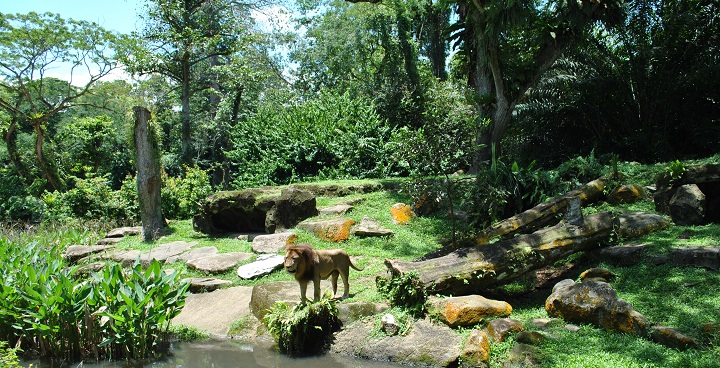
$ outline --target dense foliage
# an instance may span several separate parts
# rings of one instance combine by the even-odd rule
[[[144,269],[139,263],[127,272],[119,265],[110,266],[88,277],[77,266],[71,267],[63,259],[60,247],[56,245],[47,246],[36,241],[28,242],[14,241],[0,238],[0,256],[3,266],[0,270],[0,341],[20,341],[23,351],[36,353],[41,356],[72,361],[84,359],[144,359],[163,352],[170,321],[182,308],[189,284],[179,282],[180,274],[170,274],[163,272],[159,263],[155,260]]]

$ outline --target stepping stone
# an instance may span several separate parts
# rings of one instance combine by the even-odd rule
[[[205,278],[196,277],[192,278],[184,279],[183,282],[190,282],[189,290],[193,293],[206,292],[210,292],[215,290],[222,286],[233,283],[231,281],[214,278]]]
[[[217,248],[213,246],[205,247],[192,249],[189,251],[176,256],[168,257],[165,261],[165,263],[172,263],[177,261],[181,261],[186,262],[198,258],[200,258],[217,254],[218,252]]]
[[[135,227],[123,227],[114,229],[109,232],[106,236],[106,238],[121,238],[126,236],[139,235],[142,233],[142,226],[137,226]]]
[[[138,260],[142,261],[141,256],[141,252],[138,250],[128,250],[124,251],[119,251],[111,254],[106,257],[108,258],[121,263],[125,267],[129,267],[133,265]]]
[[[252,248],[254,252],[261,253],[276,253],[285,249],[286,245],[293,243],[298,239],[297,234],[290,232],[286,232],[282,233],[270,234],[256,236],[252,241]]]
[[[332,206],[323,208],[319,210],[319,214],[322,215],[343,215],[354,208],[352,205],[346,204],[339,204]]]
[[[106,238],[102,239],[97,242],[98,245],[109,245],[116,244],[122,241],[124,239],[122,238],[114,237],[116,238]]]
[[[388,237],[394,235],[393,231],[383,227],[377,221],[366,216],[361,221],[352,231],[352,234],[361,237]]]
[[[76,245],[72,245],[67,248],[64,256],[66,260],[70,263],[74,263],[77,261],[90,255],[98,253],[114,248],[113,246],[109,245],[98,245],[92,246]]]
[[[147,265],[154,259],[161,263],[166,261],[168,258],[180,255],[199,243],[192,242],[177,241],[161,245],[142,254],[139,250],[134,250],[122,251],[111,254],[109,258],[122,263],[126,267],[132,266],[139,259],[143,265]]]
[[[187,262],[187,266],[198,270],[207,274],[212,274],[223,273],[237,266],[238,263],[251,257],[253,254],[240,252],[231,252],[229,253],[222,253],[200,258],[193,259]]]
[[[320,239],[331,242],[340,242],[348,239],[350,234],[350,227],[354,224],[354,220],[346,218],[341,218],[337,219],[334,219],[322,221],[300,223],[297,227],[311,232],[317,235]]]
[[[152,249],[145,253],[141,256],[143,262],[148,262],[154,259],[160,262],[165,262],[168,258],[172,257],[177,256],[185,252],[194,246],[198,245],[198,242],[175,241],[170,243],[163,244],[157,247]]]
[[[81,275],[88,275],[92,273],[93,272],[98,272],[105,268],[108,265],[104,262],[94,262],[94,263],[83,265],[78,268],[76,272]]]
[[[284,257],[276,254],[266,254],[258,256],[256,261],[239,267],[237,271],[239,278],[248,279],[265,275],[270,273],[277,269],[282,268],[284,261]]]
[[[238,320],[250,314],[250,310],[249,305],[253,288],[248,286],[237,286],[235,287],[225,288],[206,293],[191,294],[186,298],[184,306],[180,314],[173,319],[172,323],[176,325],[180,324],[196,328],[207,332],[216,337],[226,337],[232,324]]]

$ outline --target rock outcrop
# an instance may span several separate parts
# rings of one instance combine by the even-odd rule
[[[304,219],[317,215],[315,196],[310,192],[291,187],[284,190],[278,195],[270,195],[258,189],[249,189],[241,191],[227,191],[217,193],[207,198],[201,206],[200,213],[193,218],[193,226],[196,231],[211,234],[226,232],[264,232],[270,234],[292,228]]]

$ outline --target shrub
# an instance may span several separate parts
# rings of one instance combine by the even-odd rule
[[[0,218],[16,221],[38,221],[42,218],[43,208],[42,202],[32,195],[18,176],[10,170],[6,168],[0,168]]]
[[[45,215],[47,220],[64,220],[70,218],[103,220],[110,219],[122,224],[131,223],[138,218],[138,213],[133,201],[128,196],[127,188],[124,182],[121,191],[112,191],[107,177],[90,177],[86,179],[75,178],[73,187],[65,192],[47,192],[41,197],[47,209]]]
[[[20,368],[19,359],[18,361],[17,354],[19,348],[9,348],[7,345],[9,344],[5,341],[0,341],[0,367],[7,368]]]
[[[161,193],[163,214],[166,218],[173,219],[186,219],[190,218],[198,212],[198,203],[212,193],[209,176],[207,172],[196,167],[186,167],[185,173],[183,177],[176,178],[168,176],[163,172],[163,187]]]
[[[265,323],[277,342],[281,352],[291,356],[304,356],[317,354],[324,348],[327,338],[340,328],[337,306],[328,298],[324,298],[315,303],[299,304],[291,308],[283,302],[277,302],[264,318]]]
[[[418,317],[424,315],[426,308],[425,304],[428,296],[423,284],[417,272],[413,271],[402,275],[396,275],[391,278],[377,277],[376,284],[378,291],[389,300],[392,306],[401,308],[407,311],[413,316]]]
[[[535,168],[534,163],[525,168],[520,167],[515,161],[512,165],[507,164],[493,155],[491,167],[478,172],[473,187],[468,191],[469,195],[465,202],[466,210],[471,216],[475,228],[481,228],[535,206],[545,200],[558,194],[567,189],[559,181],[556,172],[542,170]]]
[[[264,107],[253,117],[236,125],[231,133],[232,149],[225,153],[234,166],[234,186],[241,189],[250,186],[283,184],[315,178],[376,178],[395,174],[396,167],[388,160],[392,155],[390,141],[393,136],[393,129],[379,117],[373,104],[361,98],[351,98],[348,94],[338,95],[326,93],[316,99],[280,107],[276,105]]]
[[[143,359],[151,356],[159,350],[172,318],[179,313],[187,293],[188,284],[179,283],[179,273],[165,275],[157,261],[153,261],[145,270],[138,264],[127,274],[117,265],[105,268],[102,273],[94,274],[91,281],[79,279],[76,267],[68,267],[59,250],[65,246],[54,245],[46,247],[35,241],[27,243],[15,242],[0,237],[0,340],[17,341],[21,337],[25,350],[33,350],[45,357],[76,361],[84,358]]]

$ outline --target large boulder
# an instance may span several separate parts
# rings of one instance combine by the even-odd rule
[[[200,213],[193,218],[193,226],[195,230],[208,234],[228,232],[257,232],[272,233],[292,228],[304,219],[317,215],[315,196],[310,192],[294,188],[287,188],[278,195],[269,194],[258,189],[248,189],[240,191],[223,191],[210,196],[201,204]]]
[[[643,198],[645,194],[644,188],[636,184],[626,184],[628,185],[623,185],[613,190],[608,196],[607,201],[612,204],[633,203]]]
[[[444,298],[430,297],[428,310],[429,314],[451,327],[470,326],[476,325],[488,317],[507,317],[512,311],[512,307],[507,302],[488,299],[478,295],[469,295],[467,296]]]
[[[265,230],[268,234],[292,228],[302,221],[318,214],[315,196],[311,192],[291,187],[282,191],[279,197],[274,199],[274,204],[269,210],[266,215],[265,222]]]
[[[298,228],[303,229],[315,234],[322,240],[330,242],[341,242],[346,240],[350,237],[351,229],[355,222],[353,219],[347,218],[338,218],[336,219],[332,219],[326,220],[305,222],[298,224]]]
[[[720,222],[720,164],[705,164],[685,167],[683,172],[679,176],[669,171],[657,179],[657,188],[653,196],[655,205],[657,211],[667,214],[671,214],[670,206],[670,202],[681,187],[690,184],[694,184],[705,195],[705,207],[704,222]],[[675,215],[673,219],[675,222]]]
[[[669,202],[669,210],[671,217],[676,224],[681,225],[699,225],[704,222],[706,209],[706,196],[696,184],[687,184],[678,188],[672,197]]]
[[[445,325],[433,323],[427,319],[415,321],[408,333],[391,336],[374,336],[375,322],[371,317],[352,324],[336,334],[330,352],[345,355],[351,354],[361,358],[378,361],[388,361],[405,365],[442,367],[457,366],[460,353],[464,344],[461,336]]]
[[[650,326],[649,321],[624,300],[618,297],[613,288],[605,282],[589,281],[577,283],[567,278],[555,285],[551,294],[546,300],[545,307],[549,316],[562,318],[567,321],[580,324],[591,324],[609,330],[646,337]]]

